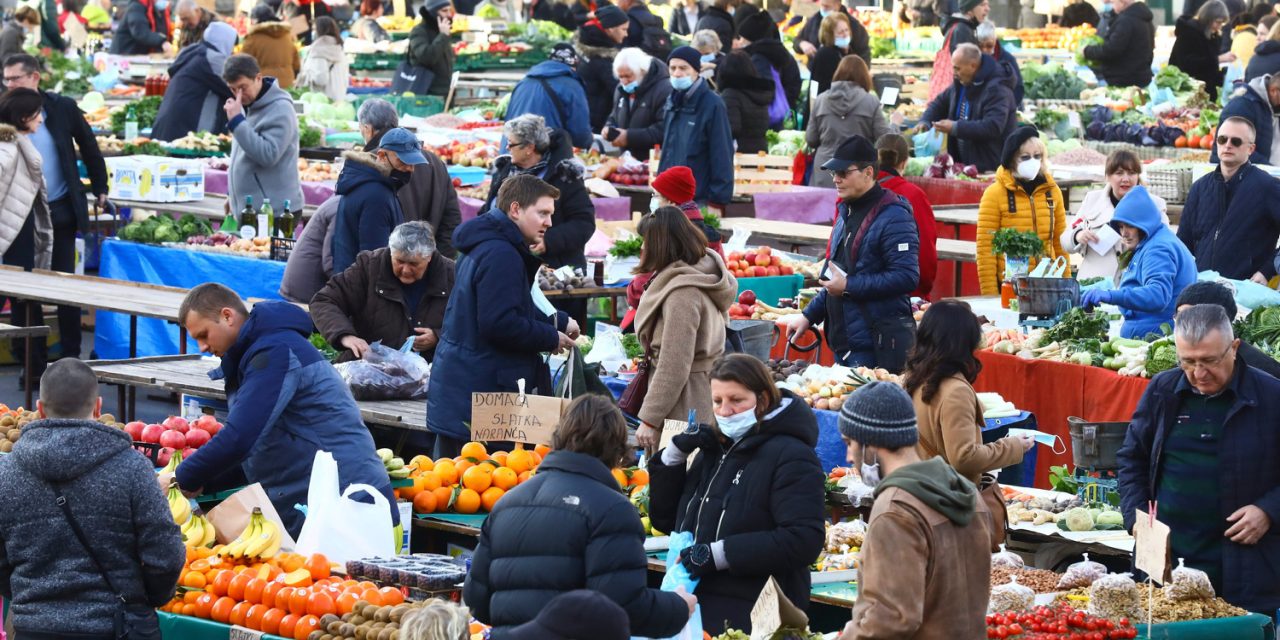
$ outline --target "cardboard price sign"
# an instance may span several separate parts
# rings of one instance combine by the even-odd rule
[[[750,617],[752,627],[751,640],[766,640],[772,637],[781,629],[806,629],[808,624],[807,615],[792,603],[781,590],[775,578],[771,576],[762,591],[752,609]]]
[[[1141,509],[1135,511],[1135,522],[1133,534],[1135,538],[1135,567],[1144,572],[1156,583],[1164,584],[1170,579],[1171,555],[1169,545],[1170,528],[1165,524]]]
[[[662,430],[660,434],[660,440],[658,450],[666,448],[673,437],[682,433],[688,430],[689,422],[667,419],[664,421]]]
[[[473,440],[482,442],[493,441],[511,441],[532,444],[549,444],[567,402],[559,398],[504,392],[480,393],[472,393],[472,409],[471,436]]]

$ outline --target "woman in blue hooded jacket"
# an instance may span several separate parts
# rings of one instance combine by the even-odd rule
[[[1181,241],[1164,223],[1159,209],[1145,188],[1139,185],[1129,192],[1116,207],[1111,223],[1121,235],[1124,250],[1120,258],[1123,269],[1118,290],[1088,290],[1081,296],[1081,305],[1088,307],[1103,302],[1119,306],[1125,319],[1121,329],[1121,336],[1127,338],[1141,338],[1151,333],[1161,333],[1161,324],[1167,324],[1171,329],[1178,296],[1185,287],[1195,282],[1197,275],[1194,257]]]

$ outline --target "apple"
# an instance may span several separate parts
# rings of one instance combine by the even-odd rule
[[[189,423],[184,418],[177,416],[170,416],[162,423],[164,427],[185,434],[189,429]]]
[[[159,452],[156,462],[158,467],[162,467],[167,466],[172,457],[174,450],[170,448],[162,448]]]
[[[148,424],[142,429],[141,436],[141,441],[149,443],[159,443],[162,435],[167,431],[164,426],[157,424]]]
[[[188,447],[183,450],[182,454],[183,456],[183,461],[189,458],[196,452],[196,448]]]
[[[756,266],[752,268],[752,273],[754,277],[763,277],[767,275],[766,267],[760,266]]]
[[[782,262],[780,257],[776,255],[772,255],[770,258],[770,266],[781,266]]]
[[[757,298],[755,292],[748,289],[741,292],[738,298],[738,302],[745,305],[751,305],[755,303]]]
[[[758,254],[755,259],[755,266],[768,267],[771,263],[771,259],[768,255]]]
[[[771,247],[767,246],[761,246],[756,249],[758,253],[766,256],[771,254]]]
[[[742,253],[735,251],[729,253],[727,257],[727,261],[734,263],[742,259]]]
[[[767,275],[772,276],[777,276],[781,275],[781,269],[777,266],[770,266],[766,268]]]
[[[181,449],[185,447],[187,443],[186,436],[182,432],[172,429],[162,433],[158,443],[165,447],[175,449]]]
[[[126,424],[123,429],[130,437],[134,441],[140,441],[142,436],[143,429],[145,428],[146,424],[140,421],[134,421]]]
[[[207,443],[212,437],[207,430],[199,428],[192,428],[186,435],[186,444],[190,447],[200,447]]]
[[[794,275],[794,270],[792,266],[787,265],[783,265],[779,267],[781,275]]]

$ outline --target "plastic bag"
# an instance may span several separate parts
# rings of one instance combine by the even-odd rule
[[[1089,597],[1088,613],[1104,618],[1115,619],[1124,617],[1137,618],[1142,614],[1141,602],[1137,586],[1129,573],[1107,575],[1095,580],[1090,588]]]
[[[626,355],[625,348],[622,343],[622,331],[617,327],[599,321],[596,325],[595,336],[592,343],[590,352],[585,355],[583,359],[585,364],[601,364],[607,372],[615,373],[631,361]]]
[[[944,145],[945,140],[944,136],[941,132],[931,128],[929,130],[913,135],[912,140],[916,157],[929,156],[936,156],[940,152],[945,150]]]
[[[413,338],[409,337],[399,351],[386,347],[376,340],[361,360],[335,364],[344,380],[350,388],[356,400],[426,399],[431,365],[417,354],[412,352]]]
[[[833,524],[827,531],[826,540],[826,548],[829,553],[846,553],[863,545],[867,528],[866,523],[860,519]]]
[[[1179,558],[1179,564],[1171,573],[1171,580],[1164,590],[1171,600],[1206,600],[1213,599],[1216,595],[1213,585],[1205,572],[1195,569],[1186,567],[1183,558]]]
[[[395,554],[395,542],[389,502],[381,492],[366,484],[352,484],[339,494],[339,468],[331,453],[317,450],[314,459],[307,500],[307,516],[297,541],[296,552],[305,554],[322,553],[331,561],[342,563],[363,558],[388,557]],[[351,498],[362,491],[372,498],[372,503],[361,502]]]
[[[664,575],[660,588],[664,591],[675,591],[682,586],[687,593],[693,593],[697,586],[699,580],[691,576],[688,571],[680,561],[680,552],[694,544],[694,535],[689,532],[674,532],[670,536],[666,562],[667,569]],[[682,630],[678,633],[663,640],[702,640],[702,626],[700,605],[698,605]]]
[[[1061,589],[1067,590],[1090,586],[1097,580],[1107,575],[1107,569],[1102,564],[1089,560],[1089,553],[1084,553],[1082,561],[1069,566],[1057,586]]]
[[[1024,560],[1017,554],[1006,550],[1006,546],[1002,542],[999,546],[1000,551],[992,554],[992,567],[1004,567],[1014,569],[1024,568],[1025,564]]]
[[[1030,588],[1019,584],[1016,576],[1010,576],[1010,583],[991,588],[989,611],[993,613],[1008,611],[1017,611],[1029,609],[1034,605],[1035,597],[1034,591]]]

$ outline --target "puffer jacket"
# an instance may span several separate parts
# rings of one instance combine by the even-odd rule
[[[0,175],[10,176],[7,180],[0,181],[0,254],[6,253],[23,228],[28,216],[35,215],[35,268],[49,269],[51,265],[53,234],[52,221],[46,199],[46,188],[41,172],[42,159],[39,153],[26,135],[21,134],[12,126],[0,123]]]
[[[1115,207],[1113,203],[1110,186],[1087,193],[1077,212],[1067,224],[1059,239],[1061,246],[1066,253],[1080,254],[1082,258],[1076,277],[1081,280],[1097,277],[1102,277],[1114,282],[1119,270],[1118,258],[1119,254],[1119,243],[1104,255],[1100,255],[1086,244],[1077,241],[1077,234],[1083,230],[1094,230],[1110,224]],[[1163,198],[1147,193],[1159,211],[1163,224],[1168,225],[1167,205]]]
[[[703,258],[695,266],[679,261],[656,272],[641,300],[635,319],[636,333],[642,344],[648,345],[648,355],[653,367],[649,380],[648,392],[638,417],[646,424],[661,427],[665,419],[686,420],[689,409],[696,409],[696,421],[713,422],[709,373],[715,361],[723,355],[729,307],[737,297],[737,281],[728,271],[719,255],[708,249]]]
[[[283,89],[289,89],[294,85],[296,74],[301,70],[301,60],[291,26],[282,22],[263,22],[250,28],[242,43],[241,53],[252,55],[258,62],[262,75],[274,77]]]
[[[547,128],[568,130],[574,147],[589,148],[592,143],[592,131],[585,87],[574,68],[558,60],[549,60],[538,63],[530,69],[511,92],[505,117],[508,121],[526,113],[543,116]],[[503,148],[507,147],[504,136]]]
[[[833,156],[836,149],[842,142],[854,135],[861,135],[872,142],[891,130],[878,99],[856,83],[848,81],[833,82],[830,89],[818,96],[813,115],[806,127],[806,143],[816,150],[813,167],[820,167]],[[834,188],[829,172],[814,169],[810,182],[811,186]]]
[[[492,640],[502,640],[513,626],[533,620],[554,596],[577,589],[593,589],[610,598],[629,614],[631,634],[646,637],[668,637],[678,632],[688,619],[688,608],[676,594],[648,587],[643,527],[634,506],[621,494],[607,467],[595,457],[563,449],[548,454],[533,478],[508,492],[485,520],[463,590],[464,598],[478,620],[493,625]],[[527,535],[537,530],[546,535]]]
[[[461,222],[461,215],[456,191],[452,186],[447,166],[435,153],[425,149],[421,152],[427,160],[426,164],[415,167],[407,183],[396,192],[402,210],[404,221],[424,221],[430,224],[435,232],[435,237],[438,253],[451,259],[456,258],[457,252],[452,243],[453,232]],[[375,154],[384,133],[374,135],[365,145],[364,151]]]
[[[65,520],[50,483],[60,484],[73,515],[94,546],[93,553],[127,601],[133,614],[149,618],[159,630],[153,609],[171,599],[185,562],[185,547],[162,492],[156,484],[154,468],[133,449],[125,432],[90,420],[43,419],[27,425],[11,454],[0,463],[0,489],[11,505],[0,513],[0,590],[9,606],[9,618],[20,637],[24,632],[96,634],[109,639],[118,602]]]
[[[223,106],[226,100],[235,97],[221,76],[221,69],[213,70],[207,57],[214,46],[202,41],[183,48],[167,72],[170,78],[152,128],[152,137],[157,140],[170,141],[182,138],[195,131],[206,131],[217,134],[226,133],[227,118]]]
[[[1272,161],[1273,152],[1280,139],[1280,120],[1272,106],[1268,96],[1267,83],[1271,74],[1266,74],[1249,80],[1244,86],[1237,85],[1221,113],[1219,118],[1241,117],[1253,124],[1255,129],[1255,150],[1249,157],[1250,162],[1256,164],[1273,164],[1280,161],[1280,157]],[[1210,162],[1216,164],[1218,160],[1216,139],[1212,145]]]
[[[334,223],[341,196],[334,195],[319,206],[302,229],[288,258],[279,290],[280,295],[287,300],[307,305],[318,291],[324,287],[332,275],[333,258],[331,249]]]
[[[1146,87],[1153,77],[1151,68],[1153,59],[1155,36],[1152,11],[1144,2],[1136,2],[1111,18],[1103,44],[1087,46],[1082,53],[1108,85],[1120,87],[1132,86]]]
[[[664,464],[661,452],[648,463],[651,481],[650,510],[653,526],[659,530],[693,532],[696,543],[721,543],[728,568],[703,576],[696,590],[705,630],[715,635],[723,632],[726,626],[751,632],[750,612],[767,579],[774,577],[788,599],[803,610],[808,608],[810,585],[809,565],[819,556],[824,540],[823,470],[814,450],[818,439],[817,422],[812,410],[789,391],[783,390],[781,404],[769,412],[741,439],[734,443],[708,433],[700,450],[693,455],[692,463]]]
[[[403,220],[403,213],[396,192],[396,184],[390,178],[392,166],[369,152],[347,151],[343,155],[345,162],[336,185],[336,194],[342,196],[336,216],[332,241],[333,273],[337,275],[354,263],[358,253],[385,247],[392,232]]]
[[[317,450],[332,452],[339,467],[339,491],[354,483],[368,484],[389,500],[393,527],[399,523],[399,512],[386,470],[375,450],[374,443],[348,387],[336,369],[308,341],[312,328],[311,318],[301,308],[284,301],[256,303],[233,345],[223,356],[219,367],[210,372],[211,379],[224,379],[229,409],[225,425],[216,437],[182,462],[175,475],[180,487],[189,490],[203,488],[207,494],[227,487],[218,487],[229,470],[240,468],[247,483],[260,482],[290,534],[297,540],[305,517],[293,505],[306,503],[312,466]]]
[[[947,89],[932,100],[921,117],[921,122],[931,126],[934,122],[947,119],[955,121],[952,132],[947,138],[947,149],[956,161],[977,166],[980,171],[993,171],[1000,163],[1004,141],[1017,126],[1017,113],[1009,81],[1001,65],[991,56],[983,54],[979,69],[970,85],[966,87],[957,80]],[[968,118],[958,117],[962,101],[969,104]]]
[[[1144,338],[1150,333],[1162,334],[1161,325],[1172,326],[1177,300],[1183,289],[1196,281],[1197,273],[1194,257],[1161,219],[1161,212],[1143,186],[1137,186],[1118,203],[1112,218],[1112,226],[1122,223],[1141,229],[1144,235],[1121,276],[1119,287],[1109,294],[1111,303],[1119,306],[1125,319],[1120,334],[1126,338]]]
[[[993,234],[999,229],[1008,228],[1037,233],[1044,245],[1045,259],[1052,260],[1065,254],[1059,243],[1060,234],[1066,227],[1065,211],[1067,204],[1051,175],[1045,173],[1037,180],[1029,195],[1026,185],[1003,166],[997,169],[994,181],[984,192],[980,202],[976,241],[977,249],[977,269],[982,295],[998,295],[1004,276],[1004,257],[994,253],[992,247]]]
[[[1190,189],[1179,224],[1177,236],[1195,257],[1197,271],[1214,270],[1226,278],[1244,280],[1259,272],[1269,279],[1277,274],[1274,260],[1280,229],[1280,182],[1249,162],[1240,168],[1230,180],[1224,180],[1220,168],[1197,180]],[[1228,202],[1228,193],[1234,193]]]
[[[613,99],[618,83],[613,73],[613,61],[620,48],[593,20],[593,23],[582,26],[574,36],[573,44],[580,57],[578,68],[578,74],[584,85],[589,109],[591,130],[594,132],[602,129],[610,115],[613,105]]]
[[[309,47],[297,81],[300,87],[323,93],[332,101],[340,101],[345,99],[350,78],[349,65],[342,46],[331,36],[322,36]]]
[[[398,350],[407,338],[415,336],[416,328],[429,328],[439,336],[455,275],[454,261],[439,255],[433,255],[422,279],[424,290],[412,316],[405,300],[403,286],[392,269],[390,248],[360,252],[351,268],[336,275],[311,299],[309,309],[316,328],[334,348],[340,350],[339,362],[354,360],[354,354],[341,345],[341,339],[352,334],[371,344],[376,341]],[[421,353],[429,361],[433,360],[435,348]]]
[[[653,57],[648,70],[633,94],[628,94],[619,87],[614,92],[614,107],[606,122],[609,127],[625,130],[627,140],[626,149],[638,160],[645,161],[654,147],[662,142],[665,113],[669,96],[672,90],[666,64]]]
[[[668,100],[658,174],[673,166],[681,165],[689,167],[696,181],[695,201],[723,206],[729,203],[733,195],[733,140],[724,102],[712,89],[707,80],[697,79],[691,88],[683,92],[672,91]]]
[[[228,177],[228,197],[237,206],[241,206],[247,196],[252,196],[254,205],[259,207],[268,197],[278,209],[287,199],[295,210],[302,208],[304,201],[297,164],[300,144],[297,115],[292,98],[273,78],[265,76],[261,93],[256,100],[245,108],[244,114],[232,118],[227,124],[233,138]]]
[[[1257,44],[1254,51],[1254,55],[1248,63],[1245,73],[1245,80],[1250,81],[1262,76],[1280,73],[1280,41],[1272,40],[1266,40]]]
[[[775,88],[771,80],[756,76],[742,77],[721,73],[718,80],[721,98],[725,104],[732,134],[737,146],[737,153],[754,154],[767,151],[768,147],[766,136],[769,124],[768,109],[774,98]]]
[[[956,13],[946,17],[941,28],[942,35],[945,41],[949,36],[949,48],[952,53],[958,45],[967,43],[977,45],[976,34],[978,23],[976,19],[963,14]]]

